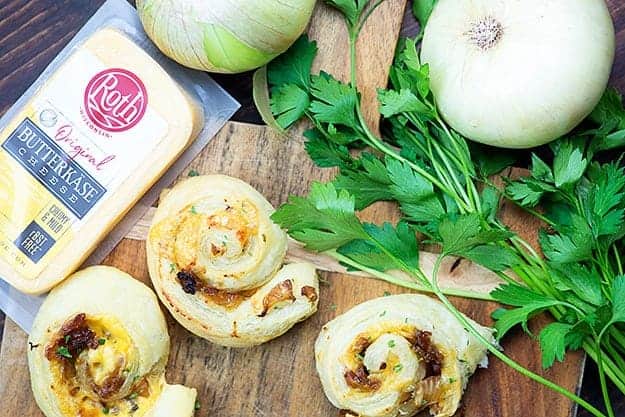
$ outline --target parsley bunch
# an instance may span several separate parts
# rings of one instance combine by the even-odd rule
[[[533,154],[531,175],[497,188],[488,178],[515,162],[509,156],[473,145],[447,125],[439,114],[429,84],[429,68],[419,61],[418,39],[402,41],[390,72],[389,88],[377,92],[386,130],[380,138],[368,128],[361,110],[355,70],[355,43],[365,20],[382,1],[332,0],[326,2],[343,12],[348,29],[352,79],[346,84],[326,73],[310,74],[317,47],[304,36],[265,69],[271,91],[270,103],[275,123],[285,130],[301,118],[311,121],[313,128],[305,132],[307,152],[319,167],[338,167],[339,173],[332,183],[314,184],[307,198],[294,196],[274,214],[273,219],[309,249],[329,254],[351,268],[366,271],[379,278],[398,285],[435,294],[452,313],[495,356],[524,375],[568,397],[597,416],[606,416],[587,402],[554,383],[522,367],[481,336],[448,300],[447,295],[493,300],[512,307],[495,311],[497,335],[500,339],[512,328],[520,324],[527,332],[527,320],[540,312],[549,311],[556,321],[542,329],[539,336],[545,369],[563,358],[567,350],[583,348],[598,365],[607,415],[614,416],[605,381],[608,377],[625,394],[625,281],[621,257],[625,233],[625,172],[619,161],[599,163],[596,154],[625,145],[625,111],[617,93],[609,89],[587,122],[588,128],[552,143],[554,158],[550,165]],[[505,283],[488,296],[465,291],[444,291],[438,286],[437,275],[442,259],[452,255],[469,259],[497,273]],[[541,232],[540,243],[545,259],[497,218],[502,198],[514,202],[545,222],[547,228]],[[355,213],[378,201],[395,201],[403,214],[398,225],[362,223]],[[417,231],[425,243],[438,245],[441,249],[431,277],[419,268],[419,245]],[[435,1],[414,1],[415,14],[424,24]],[[399,280],[385,271],[399,268],[413,278],[413,282]]]

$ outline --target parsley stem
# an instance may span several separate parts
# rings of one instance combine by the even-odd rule
[[[609,417],[614,417],[614,413],[609,394],[606,381],[604,365],[603,352],[601,346],[601,342],[604,332],[602,332],[598,337],[595,332],[595,339],[594,341],[596,348],[598,370],[601,390],[604,402],[605,407],[607,411]]]
[[[402,156],[379,139],[372,133],[364,119],[365,118],[359,105],[357,107],[357,115],[361,124],[363,127],[370,141],[370,145],[387,155],[410,166],[413,170],[425,178],[442,191],[455,200],[462,207],[468,212],[468,208],[464,202],[458,200],[456,193],[452,191],[450,187],[447,186],[418,165],[407,159]]]
[[[541,277],[536,277],[533,270],[532,271],[531,266],[525,265],[519,265],[512,268],[515,273],[519,276],[528,287],[534,290],[537,290],[543,294],[556,298],[556,294],[546,285]]]
[[[619,369],[625,369],[625,360],[619,353],[613,345],[612,341],[609,337],[609,339],[603,342],[603,345],[611,356],[617,365]]]
[[[615,327],[611,327],[608,331],[611,337],[617,342],[617,346],[621,351],[621,352],[625,353],[625,335],[621,332]],[[625,367],[621,368],[625,370]]]
[[[418,118],[415,114],[410,112],[403,113],[406,118],[410,121],[423,137],[427,136],[430,141],[437,142],[432,137],[429,131],[425,126]],[[461,160],[458,155],[452,152],[446,147],[442,147],[442,151],[452,160],[454,164],[458,166],[462,166],[466,168],[464,164]],[[415,138],[415,133],[411,130],[406,130],[406,133],[412,138],[414,143],[425,153],[427,153],[425,149],[419,140]],[[432,159],[433,157],[431,151],[429,154]]]
[[[470,170],[467,165],[465,160],[461,158],[460,163],[461,167],[461,171],[464,175],[467,191],[471,194],[472,198],[472,203],[474,208],[477,212],[481,212],[481,207],[479,194],[473,183],[470,173]],[[458,155],[465,155],[465,153],[460,149],[457,141],[441,118],[437,116],[436,120],[449,139]]]
[[[545,216],[536,210],[522,205],[517,201],[513,199],[510,195],[506,193],[504,188],[503,194],[506,198],[506,201],[512,202],[514,204],[518,207],[540,220],[551,227],[557,226],[556,224]]]
[[[623,268],[620,255],[618,251],[618,249],[614,243],[612,246],[612,247],[614,254],[614,258],[615,258],[619,274],[622,275],[623,275]]]
[[[625,374],[623,370],[618,368],[616,364],[609,358],[604,358],[604,362],[607,364],[607,368],[605,370],[606,374],[610,377],[611,380],[620,391],[625,394]],[[595,350],[595,346],[588,342],[584,342],[583,347],[584,351],[596,362],[598,361],[598,356]]]
[[[526,258],[530,263],[534,263],[544,269],[547,267],[544,262],[531,245],[519,236],[515,234],[510,240],[516,245],[521,245],[531,256]]]
[[[467,194],[463,186],[460,182],[455,174],[455,170],[451,166],[448,159],[442,151],[439,145],[435,143],[434,147],[440,158],[450,174],[455,184],[457,190],[460,195],[459,197],[465,201],[471,212],[475,212],[476,210],[475,206]],[[468,180],[465,175],[466,184],[468,184]]]
[[[419,166],[403,157],[387,145],[374,134],[369,127],[365,119],[359,101],[356,107],[356,111],[358,119],[368,140],[366,141],[371,146],[387,155],[392,157],[397,160],[408,164],[410,167],[452,198],[455,198],[455,194],[449,188],[444,185],[436,178]],[[357,28],[349,28],[350,73],[350,82],[353,88],[357,89],[356,56],[356,42],[358,34]]]
[[[455,189],[458,195],[453,197],[455,199],[464,201],[467,211],[474,211],[471,201],[465,191],[464,187],[457,178],[455,171],[451,166],[448,156],[449,152],[445,152],[445,148],[440,146],[440,145],[427,130],[423,123],[420,123],[418,119],[414,115],[408,114],[408,117],[411,122],[420,129],[428,144],[428,153],[432,164],[435,168],[439,176],[445,176],[448,180],[451,189]],[[433,148],[436,152],[445,169],[440,169],[435,156],[432,152]],[[455,165],[461,165],[459,158],[455,158]]]
[[[420,284],[417,282],[410,282],[381,271],[364,266],[354,261],[350,258],[333,250],[324,253],[347,265],[367,273],[376,278],[398,286],[425,293],[433,293],[432,287],[428,284]],[[442,292],[449,296],[473,299],[485,301],[496,301],[489,294],[457,289],[443,289]]]
[[[607,285],[603,286],[607,293],[607,287],[611,287],[614,275],[612,268],[609,261],[609,248],[602,248],[598,240],[595,238],[596,245],[598,246],[596,253],[600,266],[600,271],[604,278],[604,283]],[[612,300],[609,291],[606,295],[608,299]]]
[[[370,16],[377,8],[377,7],[381,5],[385,0],[379,0],[371,6],[362,16],[357,26],[355,35],[357,38],[360,33],[366,22]]]
[[[408,112],[404,114],[410,122],[419,130],[421,135],[427,141],[427,148],[410,129],[406,131],[407,135],[412,141],[423,153],[429,157],[429,161],[438,176],[448,189],[452,190],[456,188],[457,192],[451,194],[446,192],[458,205],[461,213],[470,212],[474,211],[471,200],[467,195],[455,176],[454,171],[447,162],[450,158],[456,166],[463,166],[459,158],[444,147],[441,147],[428,131],[422,122],[413,114]],[[433,153],[432,148],[436,148],[436,150],[446,167],[441,167]],[[455,187],[450,176],[452,174],[455,185]],[[458,195],[458,193],[463,194],[465,195]]]
[[[480,341],[488,350],[493,355],[510,367],[525,376],[547,387],[580,405],[596,417],[607,417],[602,412],[583,399],[551,381],[535,373],[524,367],[506,355],[474,328],[467,318],[458,310],[440,290],[437,277],[441,263],[446,254],[442,253],[437,259],[432,272],[432,284],[434,292],[439,299],[465,328],[470,333]]]
[[[518,284],[518,281],[515,280],[506,273],[503,271],[499,271],[495,272],[501,279],[507,283],[512,284]]]

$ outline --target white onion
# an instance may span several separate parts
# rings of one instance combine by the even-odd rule
[[[441,114],[448,124],[467,138],[490,145],[509,148],[528,148],[546,143],[567,133],[580,123],[595,107],[607,85],[615,53],[615,38],[613,24],[604,0],[439,0],[425,28],[422,50],[422,60],[430,65],[431,87]]]
[[[316,0],[137,0],[137,9],[146,32],[163,53],[183,65],[197,69],[225,73],[235,73],[249,70],[262,66],[286,50],[302,33],[311,17]]]

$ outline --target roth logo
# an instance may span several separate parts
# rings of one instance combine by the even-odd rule
[[[146,111],[148,98],[146,89],[142,81],[133,73],[124,69],[113,68],[102,71],[94,76],[87,85],[84,96],[84,103],[85,111],[91,122],[103,130],[111,132],[119,132],[127,130],[136,125],[142,118]]]

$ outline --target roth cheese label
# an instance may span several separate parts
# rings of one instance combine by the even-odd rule
[[[105,131],[114,132],[119,132],[127,130],[135,126],[144,116],[147,106],[147,92],[143,83],[134,73],[121,68],[107,69],[99,73],[92,78],[86,88],[84,96],[84,109],[90,121]]]
[[[105,62],[88,48],[78,48],[9,124],[0,133],[0,257],[25,279],[36,278],[73,239],[83,239],[81,229],[106,201],[115,198],[114,190],[134,175],[144,160],[156,150],[169,133],[170,127],[166,118],[153,107],[145,82],[133,69]]]

